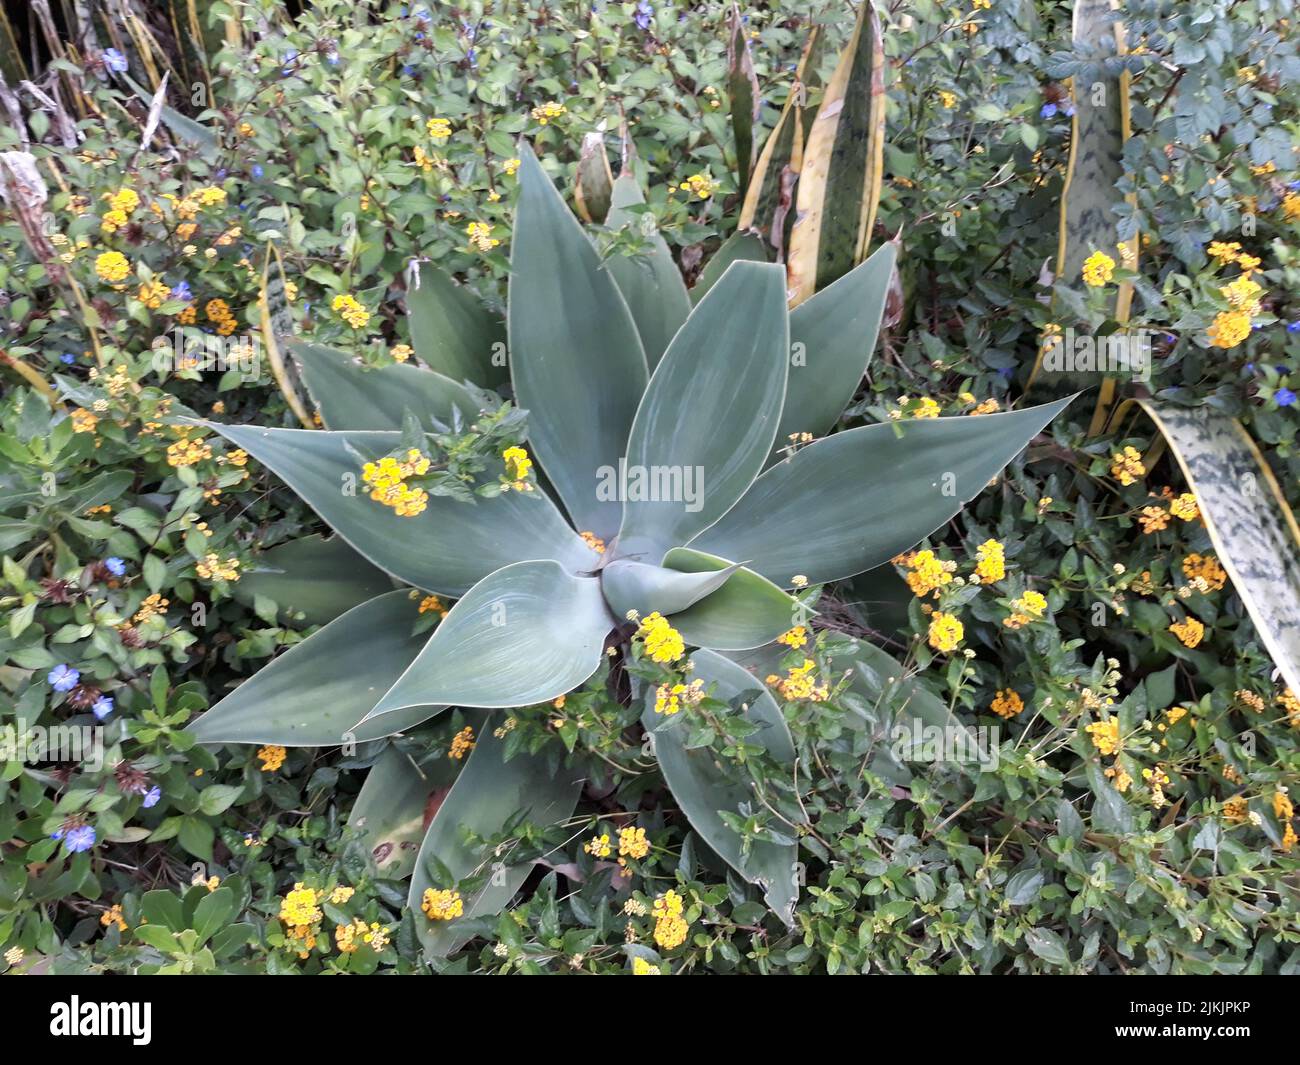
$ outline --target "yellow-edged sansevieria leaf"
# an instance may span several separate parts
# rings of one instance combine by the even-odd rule
[[[792,308],[848,272],[867,255],[882,182],[885,126],[885,58],[880,25],[871,0],[863,0],[853,33],[841,55],[809,130],[796,193],[796,216],[791,232],[787,260],[788,286]]]
[[[1083,269],[1086,259],[1099,251],[1130,270],[1136,268],[1140,240],[1137,234],[1121,245],[1118,236],[1119,216],[1115,209],[1127,199],[1118,187],[1124,172],[1123,151],[1130,134],[1129,74],[1125,71],[1107,75],[1098,68],[1096,79],[1085,84],[1074,78],[1069,88],[1074,109],[1070,152],[1060,208],[1060,225],[1056,266],[1056,279],[1084,291]],[[1115,0],[1075,0],[1072,36],[1074,47],[1083,55],[1125,54],[1125,36]],[[1051,372],[1044,367],[1045,345],[1040,348],[1028,385],[1037,397],[1056,396],[1090,386],[1095,381],[1073,373]],[[1117,397],[1117,380],[1109,376],[1102,381],[1089,432],[1097,434],[1105,427]],[[1115,322],[1125,323],[1129,316],[1133,292],[1131,283],[1120,283],[1107,287],[1108,313]]]

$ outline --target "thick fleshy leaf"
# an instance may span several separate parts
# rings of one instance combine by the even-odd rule
[[[762,238],[752,232],[737,232],[725,240],[703,268],[689,294],[693,303],[698,303],[733,263],[738,261],[769,262]]]
[[[549,758],[520,752],[507,761],[504,756],[505,741],[494,736],[497,719],[489,716],[478,733],[477,744],[426,833],[413,871],[408,901],[422,945],[429,956],[446,956],[474,934],[466,925],[470,918],[494,915],[507,905],[526,879],[534,863],[513,861],[510,850],[498,854],[491,846],[468,843],[470,836],[488,840],[503,834],[508,826],[522,821],[545,827],[568,819],[573,813],[584,781],[578,770],[559,767]],[[449,921],[429,920],[420,910],[426,889],[449,889],[474,876],[478,887],[460,884],[465,914]],[[451,879],[447,883],[434,870],[444,868]]]
[[[719,650],[739,650],[757,647],[772,641],[783,632],[806,621],[805,612],[799,603],[766,578],[742,566],[718,589],[682,611],[672,614],[669,621],[681,634],[687,644]],[[691,573],[725,571],[730,564],[724,559],[687,548],[677,548],[668,553],[664,561],[665,567]]]
[[[729,33],[727,82],[731,121],[735,143],[739,192],[744,198],[755,162],[753,131],[760,118],[760,89],[753,62],[749,41],[748,29],[737,4],[731,6]]]
[[[550,700],[577,687],[598,669],[606,638],[614,626],[596,578],[575,577],[554,561],[526,561],[505,567],[480,581],[452,608],[413,663],[372,711],[373,717],[436,701],[466,707],[517,707]]]
[[[818,437],[830,432],[850,402],[865,373],[875,347],[896,256],[894,244],[886,243],[866,261],[825,289],[799,305],[790,314],[791,364],[785,402],[774,448],[788,447],[790,434],[806,432]]]
[[[622,510],[618,501],[598,499],[597,488],[600,468],[617,468],[648,376],[645,356],[635,322],[610,272],[601,268],[597,252],[526,144],[521,146],[520,192],[512,243],[508,309],[511,375],[518,404],[529,411],[529,438],[541,464],[577,528],[608,540],[616,533]]]
[[[338,537],[328,538],[312,534],[280,545],[259,555],[255,568],[243,572],[233,591],[241,602],[252,603],[259,596],[273,600],[286,615],[313,625],[327,623],[357,605],[392,590],[392,580],[387,574],[373,566]]]
[[[804,49],[780,116],[764,144],[745,194],[737,226],[737,230],[757,229],[774,248],[784,249],[785,232],[792,215],[794,183],[802,164],[806,129],[817,108],[808,102],[809,91],[820,87],[819,62],[824,36],[821,27],[814,25],[809,29]]]
[[[429,367],[456,382],[468,381],[492,389],[508,380],[505,323],[479,300],[473,292],[457,283],[431,263],[418,263],[413,271],[405,299],[412,344],[419,358]]]
[[[690,313],[691,303],[684,281],[664,238],[656,232],[650,241],[651,249],[647,254],[636,256],[613,255],[604,262],[626,300],[640,335],[650,369],[655,369],[672,338]],[[628,223],[638,226],[641,217],[627,209],[645,202],[640,187],[633,175],[623,174],[614,183],[612,208],[608,216],[608,226],[617,229]]]
[[[779,266],[738,261],[697,306],[672,341],[643,396],[628,440],[624,514],[618,542],[619,555],[656,563],[666,550],[681,545],[722,517],[752,484],[771,450],[787,385],[789,339],[783,272]]]
[[[347,824],[361,833],[361,843],[380,878],[396,880],[410,876],[415,867],[416,857],[426,832],[426,810],[450,789],[456,778],[459,767],[455,761],[442,756],[431,757],[418,766],[408,753],[391,745],[385,749],[369,772],[353,806]]]
[[[790,236],[787,263],[792,305],[797,305],[837,280],[865,258],[874,225],[882,181],[886,114],[885,71],[887,66],[880,26],[872,1],[861,3],[854,32],[845,46],[809,131],[796,192],[797,215]]]
[[[741,837],[724,822],[718,811],[737,813],[756,804],[751,788],[730,779],[715,765],[715,756],[708,748],[686,749],[692,725],[686,714],[667,720],[654,712],[654,687],[647,689],[641,724],[653,737],[655,753],[673,796],[693,828],[738,874],[761,888],[770,908],[787,924],[791,923],[797,892],[795,843],[754,842],[746,855]],[[745,716],[764,726],[749,739],[763,746],[779,761],[793,764],[795,755],[792,741],[778,705],[765,688],[737,664],[712,651],[702,650],[693,653],[694,675],[704,680],[713,697],[729,702],[747,692],[753,692]]]
[[[578,215],[584,222],[603,224],[610,210],[614,181],[605,147],[603,123],[600,128],[584,135],[575,177],[574,200]]]
[[[337,746],[348,740],[363,741],[390,735],[412,727],[445,709],[443,705],[423,704],[367,724],[358,724],[414,659],[427,636],[410,634],[418,613],[407,591],[393,591],[354,608],[269,663],[186,729],[201,743],[267,743],[293,747]]]
[[[812,584],[848,577],[881,564],[910,547],[952,518],[1071,401],[1071,397],[1055,403],[1007,413],[878,424],[840,432],[808,446],[761,475],[744,498],[720,521],[689,545],[725,557],[751,559],[750,567],[786,588],[795,575],[805,575]]]
[[[435,431],[433,420],[450,427],[456,410],[465,424],[471,423],[480,412],[480,405],[465,386],[436,372],[402,364],[368,369],[347,353],[321,345],[295,341],[291,346],[302,370],[303,377],[326,427],[333,430],[402,430],[406,411],[414,414],[427,431]]]
[[[361,480],[361,462],[389,453],[400,445],[402,434],[395,432],[326,432],[203,423],[226,437],[275,472],[357,551],[393,577],[426,590],[456,597],[490,573],[522,559],[553,558],[574,573],[594,570],[598,557],[567,525],[556,508],[542,492],[509,492],[470,503],[445,497],[431,497],[423,514],[401,518],[391,509],[369,499]]]
[[[683,611],[722,586],[739,565],[725,565],[717,569],[688,572],[621,559],[607,564],[600,572],[602,591],[615,617],[622,619],[634,610],[642,616],[654,612],[666,615]]]

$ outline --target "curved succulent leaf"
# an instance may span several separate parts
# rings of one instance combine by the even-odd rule
[[[793,304],[798,304],[839,278],[865,258],[874,225],[882,181],[886,112],[885,73],[887,64],[878,17],[872,2],[861,3],[854,32],[843,50],[809,131],[796,192],[797,215],[790,236],[787,262]]]
[[[783,271],[776,265],[737,262],[697,306],[672,341],[643,396],[627,443],[628,481],[618,554],[656,562],[668,548],[683,544],[718,520],[750,487],[770,452],[784,399],[788,369],[788,330]],[[638,492],[634,479],[642,475],[646,491]]]
[[[728,557],[750,558],[752,569],[787,588],[795,574],[803,574],[813,584],[847,577],[879,565],[910,547],[952,518],[1071,401],[1071,397],[1054,403],[1009,413],[878,424],[837,433],[805,448],[760,476],[745,497],[719,522],[689,546]]]
[[[690,289],[689,295],[693,303],[698,303],[733,263],[739,261],[768,262],[767,252],[761,237],[753,232],[736,232],[725,240],[701,271],[694,287]]]
[[[896,256],[895,246],[888,242],[853,270],[790,312],[791,364],[785,402],[774,446],[779,449],[787,445],[791,434],[806,432],[818,437],[830,432],[853,397],[874,352]]]
[[[689,572],[621,559],[608,564],[600,571],[602,591],[616,618],[625,618],[630,610],[644,615],[654,612],[666,615],[682,611],[721,587],[738,568],[739,564],[725,565],[714,571]]]
[[[448,791],[456,778],[458,767],[454,761],[441,756],[428,759],[420,766],[405,752],[389,744],[371,768],[353,806],[347,824],[361,833],[361,843],[379,876],[388,879],[405,879],[413,872],[418,851],[426,831],[426,810],[439,794]]]
[[[412,345],[420,359],[429,367],[456,382],[470,381],[485,388],[494,388],[509,379],[505,360],[506,324],[479,300],[471,290],[460,285],[430,263],[418,263],[412,274],[412,283],[405,296]]]
[[[419,655],[370,714],[375,717],[433,701],[468,707],[517,707],[550,700],[577,687],[595,672],[601,661],[605,639],[614,626],[596,578],[575,577],[554,561],[526,561],[502,568],[476,584],[449,612]]]
[[[745,854],[741,837],[724,822],[718,811],[738,812],[756,802],[750,788],[727,777],[715,763],[715,755],[707,748],[687,749],[691,728],[685,714],[666,720],[654,712],[655,691],[652,685],[646,692],[641,724],[653,737],[655,752],[670,790],[694,830],[741,876],[760,887],[769,906],[786,924],[790,924],[797,895],[795,842],[754,841]],[[692,654],[695,675],[705,681],[713,697],[727,702],[752,691],[745,716],[764,727],[749,739],[765,747],[777,760],[793,764],[795,752],[782,712],[770,694],[739,665],[712,651],[701,650]]]
[[[310,535],[277,546],[263,553],[258,559],[256,569],[245,570],[233,590],[239,601],[251,603],[259,596],[273,600],[286,614],[299,617],[308,624],[325,624],[357,605],[392,590],[392,580],[387,574],[373,566],[338,537],[327,539],[318,535]]]
[[[455,410],[467,425],[480,413],[480,404],[466,387],[441,374],[409,365],[398,364],[380,368],[366,368],[347,353],[331,348],[298,340],[291,343],[305,382],[327,428],[335,430],[378,430],[401,431],[407,410],[415,415],[427,431],[435,431],[433,419],[445,426],[452,425]]]
[[[504,756],[505,741],[493,736],[494,719],[488,717],[479,733],[477,744],[426,832],[413,872],[408,899],[422,945],[429,956],[446,956],[475,934],[464,926],[469,918],[497,914],[521,887],[532,867],[532,862],[512,864],[510,853],[498,854],[492,846],[467,843],[468,836],[489,840],[502,835],[509,826],[521,820],[546,827],[572,816],[584,781],[577,770],[557,766],[550,758],[520,752],[507,761]],[[478,888],[461,887],[464,915],[450,921],[429,921],[420,910],[425,889],[448,889],[470,876],[478,877]],[[434,870],[445,870],[449,881]]]
[[[529,438],[541,464],[578,529],[609,539],[616,532],[621,512],[619,502],[597,498],[597,470],[618,465],[648,375],[645,356],[635,323],[611,273],[601,268],[597,252],[526,144],[521,146],[520,194],[512,243],[508,317],[511,375],[518,404],[529,411]]]
[[[613,255],[606,260],[605,267],[613,275],[635,321],[651,371],[657,365],[672,338],[691,312],[691,302],[684,281],[664,238],[656,232],[651,241],[651,252],[642,256]],[[640,216],[626,209],[645,202],[636,178],[625,173],[614,182],[612,205],[606,225],[616,229],[628,223],[637,224]]]
[[[186,729],[200,743],[267,743],[301,747],[337,746],[348,740],[364,741],[403,731],[444,710],[444,705],[423,704],[368,724],[357,725],[416,656],[426,637],[409,635],[418,611],[406,591],[394,591],[357,606],[276,658]]]
[[[567,525],[556,508],[542,492],[511,492],[469,503],[446,497],[431,496],[423,514],[400,518],[390,509],[368,499],[360,482],[362,460],[383,455],[400,446],[402,434],[395,432],[331,432],[222,425],[204,422],[273,470],[355,549],[381,569],[403,581],[434,592],[457,597],[488,574],[522,559],[550,557],[574,572],[593,570],[598,558]],[[355,495],[344,494],[347,485],[355,486]]]
[[[758,647],[771,642],[779,635],[805,619],[802,606],[773,583],[752,570],[742,566],[718,589],[682,611],[672,614],[670,621],[688,644],[719,650],[740,650]],[[664,561],[665,567],[691,573],[724,571],[731,565],[724,559],[687,548],[677,548],[668,553]]]

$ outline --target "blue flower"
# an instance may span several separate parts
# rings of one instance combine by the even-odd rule
[[[652,5],[645,0],[641,0],[637,3],[634,17],[634,21],[639,28],[646,30],[650,27],[654,10]]]
[[[114,698],[102,694],[92,705],[92,711],[97,720],[102,721],[112,713],[114,709]]]
[[[66,365],[71,365],[75,363],[77,356],[71,353],[65,353],[60,356],[60,362]]]
[[[1042,105],[1040,112],[1040,116],[1045,119],[1049,119],[1055,116],[1058,110],[1058,106],[1054,103],[1049,102]]]
[[[125,56],[118,50],[114,48],[107,48],[103,54],[103,58],[106,65],[109,69],[115,72],[123,72],[127,71],[129,67],[129,63]]]
[[[112,575],[119,577],[123,576],[126,571],[126,566],[122,559],[114,556],[104,560],[104,565]]]
[[[84,852],[90,850],[96,842],[96,833],[94,827],[87,825],[82,825],[68,831],[64,839],[65,846],[70,853]]]
[[[251,169],[251,174],[254,179],[261,179],[264,174],[264,168],[259,164],[254,164]]]
[[[1288,323],[1286,327],[1287,331],[1293,333],[1300,332],[1300,319],[1298,319]]]
[[[174,299],[189,301],[194,297],[188,281],[182,280],[172,287],[170,294]]]
[[[1281,407],[1291,406],[1295,404],[1297,397],[1296,393],[1291,389],[1283,387],[1276,390],[1273,397],[1276,403]]]
[[[78,685],[80,680],[80,672],[66,664],[58,664],[47,674],[47,681],[56,691],[63,692],[70,691]]]
[[[162,793],[160,787],[155,785],[145,793],[142,804],[144,808],[150,808],[156,805],[160,801]]]

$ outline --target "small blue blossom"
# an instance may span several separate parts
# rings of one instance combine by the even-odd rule
[[[123,576],[126,571],[126,566],[122,559],[115,556],[104,559],[104,565],[112,575],[119,577]]]
[[[66,365],[73,365],[76,361],[76,355],[71,353],[65,353],[60,356],[60,362]]]
[[[639,28],[646,31],[650,26],[653,16],[653,6],[645,0],[641,0],[637,3],[634,17],[634,21]]]
[[[123,72],[127,71],[129,67],[129,63],[125,56],[116,48],[107,48],[103,54],[103,58],[106,65],[111,71],[118,72]]]
[[[260,179],[264,176],[264,168],[259,164],[254,164],[251,168],[251,175],[255,180]]]
[[[144,808],[151,808],[157,804],[160,800],[162,795],[160,787],[155,785],[145,793],[142,804]]]
[[[91,708],[96,719],[102,721],[113,712],[115,703],[113,698],[102,694],[94,703]]]
[[[77,686],[80,680],[80,672],[66,664],[58,664],[47,675],[47,682],[53,687],[55,691],[64,692],[70,691]]]
[[[1042,105],[1040,112],[1040,116],[1045,119],[1049,119],[1055,116],[1058,111],[1058,106],[1054,103],[1049,102]]]
[[[188,301],[193,299],[193,293],[188,281],[182,280],[172,287],[170,294],[173,299],[184,300]]]
[[[1300,319],[1288,322],[1286,327],[1287,331],[1293,333],[1300,332]]]
[[[1278,389],[1274,392],[1273,399],[1280,407],[1287,407],[1295,404],[1297,396],[1293,390],[1283,387]]]
[[[88,825],[84,825],[69,830],[64,838],[64,845],[70,853],[84,852],[90,850],[96,842],[96,833],[94,828]]]

